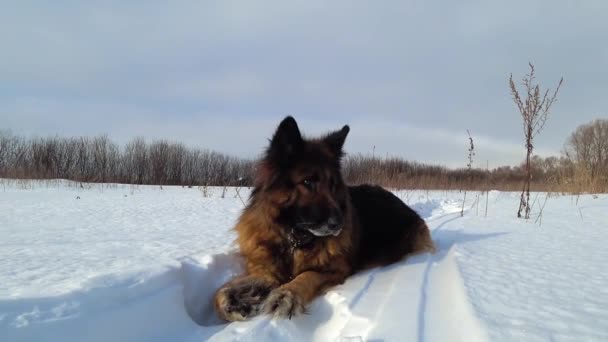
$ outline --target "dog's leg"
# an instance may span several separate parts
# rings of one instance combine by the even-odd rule
[[[292,316],[304,313],[307,305],[315,298],[328,288],[335,285],[343,283],[347,275],[338,271],[328,271],[326,272],[307,271],[300,274],[290,282],[275,289],[270,293],[264,304],[264,312],[279,317],[284,317],[291,318]]]
[[[242,321],[254,316],[259,313],[266,298],[270,292],[286,280],[279,278],[281,274],[278,264],[271,262],[275,259],[270,249],[262,246],[256,245],[255,252],[244,254],[247,275],[235,278],[224,285],[216,292],[214,303],[217,314],[222,319],[228,321]]]

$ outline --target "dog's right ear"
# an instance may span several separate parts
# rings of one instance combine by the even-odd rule
[[[288,157],[293,154],[302,146],[303,140],[297,124],[294,118],[290,116],[288,116],[281,121],[272,139],[271,139],[269,151],[271,155],[283,158]]]
[[[323,140],[330,148],[331,150],[336,156],[341,157],[343,154],[342,149],[346,138],[350,130],[349,126],[345,125],[341,130],[333,132],[326,136]]]

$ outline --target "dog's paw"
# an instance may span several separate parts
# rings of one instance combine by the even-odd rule
[[[263,309],[265,313],[270,314],[276,317],[289,318],[291,320],[292,316],[301,314],[305,312],[305,308],[303,302],[297,294],[287,289],[279,288],[272,291],[266,300]]]
[[[226,321],[242,321],[257,314],[256,308],[239,301],[236,296],[233,288],[224,288],[217,292],[215,302],[216,310],[220,318]]]
[[[226,287],[218,291],[216,295],[215,304],[219,317],[227,321],[242,321],[255,316],[260,313],[264,301],[270,291],[269,287],[258,282],[245,282],[232,286]]]

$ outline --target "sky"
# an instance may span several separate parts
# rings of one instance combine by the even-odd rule
[[[543,132],[536,139],[536,152],[543,156],[559,154],[569,134],[579,125],[608,114],[608,2],[603,0],[573,1],[552,0],[474,1],[228,1],[29,1],[25,0],[3,5],[0,14],[0,129],[28,136],[73,136],[106,134],[121,145],[137,135],[150,140],[163,138],[251,159],[260,155],[280,120],[287,115],[295,116],[304,135],[315,136],[350,124],[351,130],[345,146],[346,152],[392,156],[453,167],[464,167],[467,162],[467,128],[475,140],[478,167],[519,164],[524,158],[522,119],[509,94],[508,79],[511,72],[518,81],[528,72],[528,61],[535,64],[540,85],[554,89],[561,76],[565,81]]]

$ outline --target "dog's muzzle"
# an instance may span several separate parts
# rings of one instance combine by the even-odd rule
[[[323,225],[321,226],[316,228],[308,229],[309,232],[318,237],[330,236],[330,235],[334,236],[338,236],[341,232],[343,228],[333,229],[331,228],[327,225]]]
[[[297,226],[300,229],[304,229],[308,231],[315,236],[319,237],[332,236],[337,236],[341,233],[342,229],[342,222],[334,217],[328,219],[325,223],[318,225],[308,225],[306,224]]]

